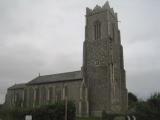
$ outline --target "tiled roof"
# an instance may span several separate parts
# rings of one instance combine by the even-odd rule
[[[42,84],[48,83],[61,82],[67,81],[80,80],[82,79],[81,71],[73,71],[75,72],[70,72],[55,74],[49,75],[39,76],[36,78],[27,83],[27,85]]]
[[[26,83],[21,83],[23,84],[16,84],[8,88],[9,90],[20,89],[24,89],[26,85],[24,84]]]

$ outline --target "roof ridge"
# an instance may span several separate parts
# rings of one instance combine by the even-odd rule
[[[75,70],[77,71],[64,72],[52,74],[45,75],[37,76],[40,77],[50,76],[63,74],[78,72],[81,72],[81,70]],[[36,78],[37,78],[37,77],[36,76]]]
[[[27,85],[32,84],[40,84],[44,83],[57,82],[68,81],[73,80],[77,80],[82,79],[82,77],[81,70],[77,71],[65,72],[61,73],[51,74],[49,75],[39,76],[33,79],[27,83]]]
[[[25,87],[27,83],[17,83],[19,84],[15,84],[8,88],[8,89],[12,89],[23,88]]]

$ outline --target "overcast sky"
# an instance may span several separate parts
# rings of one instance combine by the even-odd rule
[[[16,83],[27,82],[38,76],[38,72],[42,75],[69,71],[80,70],[82,63],[82,50],[84,38],[85,16],[85,8],[87,7],[93,8],[96,4],[103,5],[106,0],[0,0],[0,104],[4,101],[5,94],[8,87]],[[120,20],[119,26],[121,33],[122,41],[124,49],[124,58],[127,80],[127,88],[141,98],[146,98],[152,93],[160,90],[160,53],[159,55],[160,47],[160,6],[160,0],[110,0],[110,5],[118,12],[119,22]]]

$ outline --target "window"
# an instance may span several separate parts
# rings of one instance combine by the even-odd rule
[[[68,88],[69,87],[65,86],[65,97],[68,97]]]
[[[98,21],[97,20],[94,24],[94,34],[95,40],[102,38],[101,37],[101,23]]]
[[[36,105],[38,106],[39,105],[40,93],[39,88],[37,88],[36,91]]]
[[[41,97],[42,105],[45,105],[46,103],[47,93],[46,95],[47,92],[45,87],[43,86],[41,89]]]
[[[49,89],[49,102],[51,105],[53,98],[53,88],[51,86]]]
[[[34,99],[34,89],[30,87],[29,90],[29,106],[32,107],[33,107]]]
[[[62,100],[61,95],[62,95],[61,88],[57,87],[55,88],[56,98],[56,102],[60,102]]]

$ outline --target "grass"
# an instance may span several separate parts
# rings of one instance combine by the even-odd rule
[[[78,120],[101,120],[101,118],[89,117],[90,118],[85,117],[87,118],[82,117],[79,117],[75,119]]]

